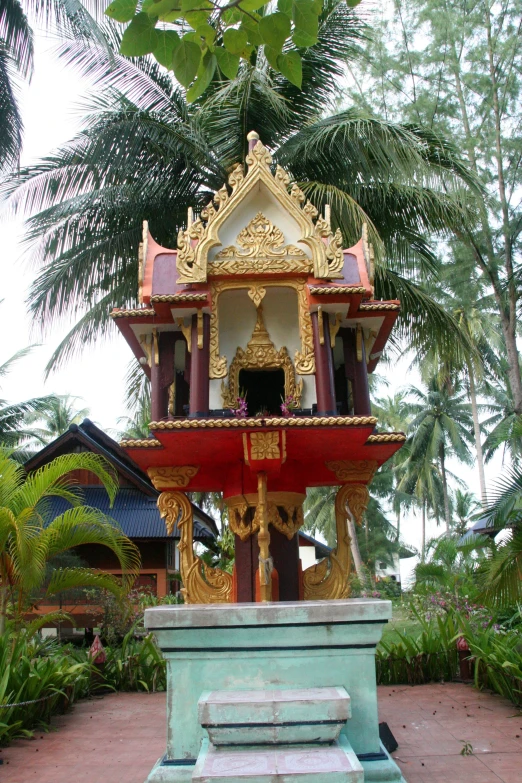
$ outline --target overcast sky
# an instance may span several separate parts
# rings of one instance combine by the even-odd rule
[[[123,377],[132,352],[114,328],[114,339],[102,341],[94,348],[89,348],[44,382],[44,368],[52,352],[68,329],[62,324],[42,339],[37,327],[27,315],[25,302],[34,274],[23,245],[23,222],[4,212],[1,225],[2,239],[2,284],[0,290],[0,332],[4,337],[0,346],[0,364],[18,350],[32,343],[42,343],[28,357],[22,360],[2,383],[0,396],[13,402],[46,393],[79,395],[78,407],[89,407],[91,419],[110,432],[116,428],[118,417],[126,415]],[[53,53],[53,42],[40,34],[36,39],[36,68],[31,84],[23,89],[23,112],[25,131],[22,165],[36,161],[72,137],[80,127],[81,113],[78,106],[89,85],[61,63]],[[408,361],[401,361],[391,372],[389,393],[417,379],[408,374]],[[403,538],[415,547],[420,548],[420,517],[410,516],[403,521]],[[476,471],[454,463],[451,468],[478,497],[479,492]],[[501,469],[500,455],[487,469],[488,482],[494,479]],[[403,562],[403,578],[410,574],[412,560]],[[428,536],[440,534],[434,524],[429,527]]]

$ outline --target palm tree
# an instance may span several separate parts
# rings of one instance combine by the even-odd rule
[[[8,614],[20,619],[39,592],[49,596],[71,589],[89,587],[105,588],[116,595],[122,595],[122,585],[112,575],[79,566],[54,568],[49,579],[47,564],[62,554],[86,544],[95,544],[107,547],[117,556],[123,572],[132,580],[139,571],[139,553],[136,547],[109,518],[96,509],[82,505],[81,493],[70,475],[72,471],[84,469],[92,472],[100,479],[112,501],[117,491],[117,482],[106,462],[97,455],[86,453],[62,455],[28,476],[20,465],[9,457],[6,452],[0,451],[0,636],[5,630]],[[60,498],[70,503],[70,508],[54,518],[50,518],[48,500],[51,496]]]
[[[471,492],[457,488],[454,495],[454,499],[453,508],[457,521],[455,525],[455,531],[458,536],[462,536],[466,531],[474,515],[476,515],[480,507],[475,495]]]
[[[412,453],[412,438],[410,438],[401,449],[407,457],[402,468],[402,474],[398,486],[398,491],[410,497],[409,505],[421,510],[421,561],[425,561],[426,551],[426,523],[429,516],[434,517],[438,525],[440,520],[439,510],[443,503],[444,495],[440,470],[437,462],[426,455],[420,458],[416,456],[413,460]]]
[[[33,33],[27,14],[32,14],[37,20],[97,41],[99,46],[103,46],[103,38],[94,19],[79,0],[7,0],[0,2],[0,174],[4,174],[16,164],[21,151],[23,132],[23,122],[20,111],[19,96],[20,79],[30,80],[34,65],[34,50]],[[90,5],[93,10],[103,11],[103,3],[91,0]]]
[[[71,424],[79,424],[89,413],[88,408],[77,409],[75,403],[80,398],[67,394],[65,395],[53,395],[46,408],[43,412],[31,415],[28,419],[28,423],[40,423],[40,426],[32,429],[32,436],[41,443],[46,444],[50,442],[67,431]]]
[[[52,356],[51,365],[64,360],[75,350],[109,331],[109,308],[135,302],[137,289],[137,251],[144,219],[148,219],[155,238],[164,246],[174,246],[189,206],[203,207],[226,179],[229,166],[245,158],[247,132],[256,129],[278,163],[284,167],[320,210],[329,202],[335,227],[341,227],[347,246],[359,239],[363,223],[367,222],[377,252],[376,297],[402,299],[403,313],[399,333],[422,353],[436,339],[442,355],[469,349],[469,341],[460,335],[455,319],[423,292],[418,280],[436,272],[437,260],[426,237],[435,232],[441,236],[463,225],[468,217],[463,196],[476,187],[453,146],[428,130],[394,125],[350,109],[334,114],[338,86],[346,62],[356,56],[365,28],[354,12],[338,0],[327,0],[320,21],[319,44],[303,52],[303,83],[301,91],[271,69],[261,48],[250,62],[243,61],[235,81],[215,80],[201,99],[188,107],[182,91],[152,59],[127,60],[116,55],[120,34],[109,24],[105,33],[114,53],[88,46],[80,34],[62,46],[62,54],[96,81],[96,91],[83,129],[74,140],[38,164],[24,169],[6,187],[13,208],[32,211],[26,234],[42,266],[30,292],[30,309],[37,322],[48,324],[59,315],[77,316],[77,323]]]
[[[29,425],[32,416],[41,417],[55,401],[54,394],[42,397],[33,398],[14,404],[0,398],[0,445],[10,448],[17,447],[21,442],[34,436],[34,432]],[[15,363],[27,355],[32,348],[28,347],[20,350],[9,359],[0,365],[0,379],[6,376]]]
[[[481,390],[487,401],[484,406],[489,415],[484,422],[485,428],[489,430],[484,443],[485,461],[489,461],[498,448],[502,447],[504,451],[504,458],[507,454],[515,461],[519,460],[522,455],[522,417],[516,414],[511,391],[502,374],[504,362],[500,361],[500,374],[495,378],[486,379]]]
[[[522,468],[519,459],[514,466],[507,471],[497,483],[491,498],[491,503],[483,517],[485,521],[495,530],[505,529],[506,533],[501,543],[494,546],[492,554],[487,560],[482,570],[482,586],[485,599],[497,604],[512,606],[522,601]]]
[[[450,533],[451,521],[447,467],[446,463],[448,456],[454,456],[464,462],[470,462],[469,442],[472,442],[472,430],[473,424],[470,406],[465,400],[465,394],[459,382],[451,383],[436,376],[427,383],[426,391],[412,386],[408,391],[409,398],[408,409],[413,418],[410,427],[412,435],[411,442],[410,463],[437,461],[440,469],[443,493],[446,534]]]

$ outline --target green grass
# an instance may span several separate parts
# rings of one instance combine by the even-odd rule
[[[415,638],[419,636],[422,631],[422,626],[418,621],[411,617],[406,606],[394,603],[392,619],[384,626],[383,635],[383,640],[392,644],[401,642],[398,632]]]

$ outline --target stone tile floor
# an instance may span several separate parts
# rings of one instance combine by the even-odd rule
[[[479,692],[466,684],[432,684],[414,687],[400,686],[379,688],[380,720],[388,723],[399,744],[394,756],[409,783],[522,783],[522,715],[510,703],[495,695]],[[36,733],[34,740],[18,740],[0,752],[4,762],[0,769],[0,783],[143,783],[153,765],[165,748],[165,694],[112,694],[102,698],[81,702],[67,715],[54,718],[50,733]],[[460,755],[465,742],[470,743],[473,755]]]

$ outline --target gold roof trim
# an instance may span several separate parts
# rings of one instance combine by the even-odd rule
[[[157,295],[151,296],[150,303],[172,303],[181,302],[202,301],[206,301],[208,297],[207,293],[193,292],[185,292],[187,293],[182,293],[166,295]]]
[[[363,286],[320,286],[308,285],[310,294],[315,295],[328,295],[363,294],[367,293],[367,289]]]
[[[149,438],[147,439],[124,439],[119,442],[119,445],[123,448],[152,448],[163,447],[160,441],[154,438]]]
[[[130,309],[126,310],[112,311],[109,316],[114,319],[122,318],[139,317],[152,317],[156,315],[155,309]]]
[[[235,418],[217,419],[186,419],[152,422],[148,426],[154,430],[200,429],[231,428],[238,428],[243,429],[251,427],[286,427],[290,428],[344,426],[375,426],[377,419],[372,416],[342,416],[322,417],[315,416],[311,417],[264,417],[239,419]]]
[[[406,435],[403,433],[381,433],[379,434],[374,434],[369,436],[366,443],[368,444],[377,443],[398,442],[402,442],[406,441]]]
[[[373,303],[369,304],[361,304],[359,307],[359,311],[396,311],[400,310],[400,305],[392,303]]]
[[[178,234],[177,270],[179,283],[206,282],[208,272],[208,253],[212,248],[220,245],[219,230],[226,220],[249,193],[262,182],[284,209],[294,218],[301,232],[300,241],[309,247],[312,255],[314,275],[318,278],[330,278],[341,277],[344,260],[341,231],[333,233],[327,220],[318,216],[318,211],[295,182],[289,192],[290,176],[278,165],[273,175],[271,169],[272,157],[259,140],[246,158],[248,169],[246,176],[240,163],[234,168],[228,179],[231,195],[225,185],[215,193],[213,198],[201,212],[201,216]]]

